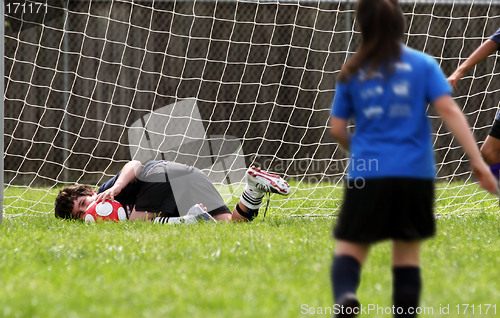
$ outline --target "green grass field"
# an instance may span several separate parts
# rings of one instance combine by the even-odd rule
[[[170,226],[156,226],[139,222],[86,224],[56,220],[50,213],[50,204],[40,204],[30,209],[38,212],[23,212],[22,207],[6,209],[0,231],[0,317],[278,317],[332,317],[323,313],[333,306],[329,274],[334,244],[330,234],[335,218],[308,218],[283,216],[271,203],[271,208],[265,221],[260,217],[251,224],[205,224]],[[476,194],[463,196],[438,193],[443,198],[436,209],[438,216],[438,235],[424,244],[422,254],[423,291],[421,305],[426,312],[421,317],[500,317],[500,275],[497,267],[500,262],[500,215],[495,207],[480,204],[485,195],[472,186],[464,191]],[[364,268],[358,296],[363,304],[385,308],[391,306],[390,244],[375,245]],[[54,198],[43,191],[10,188],[6,194],[6,205],[14,202],[17,195],[27,200],[51,202]],[[472,213],[456,213],[458,207],[472,201],[475,208]],[[320,206],[328,206],[320,192],[309,195]],[[392,317],[372,311],[362,317]],[[291,200],[286,204],[299,206],[305,202]]]

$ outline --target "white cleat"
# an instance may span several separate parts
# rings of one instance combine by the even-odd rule
[[[201,204],[196,204],[192,207],[191,207],[187,214],[184,218],[185,218],[185,223],[196,223],[201,221],[210,222],[217,222],[206,210],[206,208]]]
[[[206,208],[201,204],[197,204],[190,208],[190,209],[186,215],[179,217],[157,217],[153,220],[153,224],[192,224],[197,223],[202,221],[205,222],[217,222],[206,210]]]
[[[277,175],[267,173],[260,170],[261,169],[253,166],[247,170],[246,177],[247,184],[251,187],[259,191],[267,193],[275,193],[286,196],[290,194],[291,189],[288,183],[282,178]]]

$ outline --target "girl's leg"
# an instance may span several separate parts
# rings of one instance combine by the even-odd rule
[[[393,267],[393,299],[395,311],[394,317],[416,317],[415,311],[419,304],[419,300],[421,291],[421,277],[419,264],[419,260],[421,241],[411,241],[393,240],[393,247],[392,259]]]
[[[369,251],[370,245],[350,242],[338,240],[336,243],[336,251],[331,270],[331,277],[335,302],[339,303],[345,295],[351,294],[355,295],[360,282],[361,265],[363,264]]]

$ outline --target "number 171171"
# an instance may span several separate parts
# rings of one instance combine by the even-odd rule
[[[457,309],[457,313],[460,314],[488,314],[488,312],[495,314],[496,314],[496,304],[481,304],[477,305],[471,304],[460,304],[454,307],[458,308]]]
[[[48,8],[47,3],[32,1],[28,1],[23,3],[19,2],[7,2],[5,5],[5,14],[16,14],[20,13],[27,14],[42,14],[48,12]]]

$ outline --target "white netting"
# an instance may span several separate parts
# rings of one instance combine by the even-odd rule
[[[293,185],[293,195],[281,201],[276,196],[272,199],[289,215],[336,213],[341,200],[342,181],[346,167],[345,154],[331,138],[328,129],[329,109],[334,93],[335,80],[340,68],[359,43],[359,36],[354,27],[354,1],[173,1],[157,0],[73,1],[59,0],[37,1],[44,4],[38,12],[28,12],[31,1],[6,1],[5,56],[5,216],[14,215],[28,211],[46,213],[51,210],[56,188],[77,182],[97,185],[116,173],[134,152],[155,150],[157,158],[189,160],[215,175],[238,170],[243,166],[255,164],[284,175]],[[498,1],[400,1],[409,27],[405,43],[436,57],[447,76],[500,26],[500,7]],[[496,205],[495,200],[468,184],[474,182],[462,150],[430,109],[435,133],[435,145],[439,176],[438,203],[449,211],[463,212]],[[456,100],[462,106],[480,144],[487,136],[500,100],[496,56],[491,56],[472,71],[460,82]],[[149,127],[157,118],[165,123],[165,128],[154,128],[131,144],[130,127]],[[188,112],[166,112],[164,107],[185,101],[195,101]],[[25,4],[23,14],[6,5],[15,2]],[[225,161],[217,157],[230,154],[237,159]],[[183,124],[185,132],[168,125]],[[160,114],[153,121],[151,114]],[[222,192],[228,188],[219,184]]]

